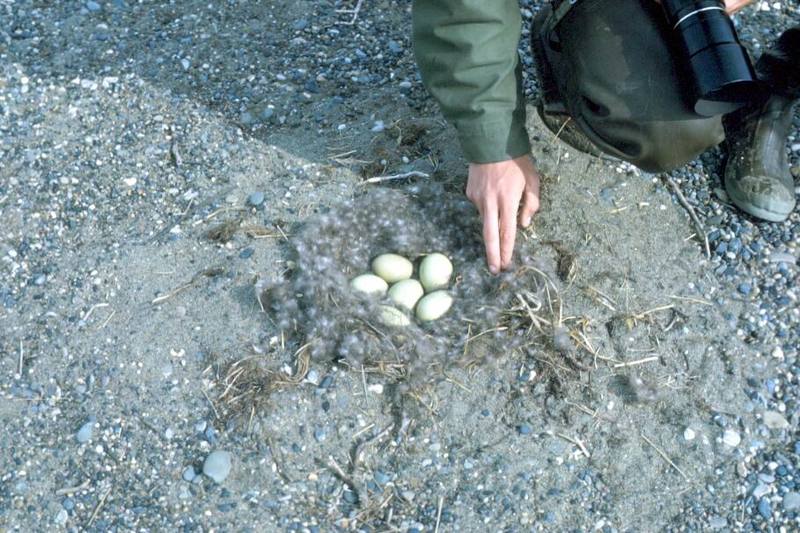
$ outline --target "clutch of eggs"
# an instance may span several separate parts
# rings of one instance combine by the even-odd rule
[[[372,272],[359,275],[350,282],[351,289],[368,295],[381,297],[385,295],[398,307],[380,305],[378,319],[387,326],[400,327],[410,325],[409,317],[403,311],[414,312],[418,321],[423,322],[435,320],[443,316],[452,306],[453,298],[446,290],[453,272],[453,265],[445,254],[433,253],[424,257],[419,266],[419,280],[413,279],[413,263],[399,254],[388,253],[377,256],[371,263]]]

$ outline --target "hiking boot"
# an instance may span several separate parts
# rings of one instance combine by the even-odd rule
[[[793,210],[796,204],[793,180],[789,172],[785,143],[791,125],[793,100],[783,96],[773,95],[764,103],[748,107],[725,117],[723,121],[728,141],[728,160],[725,170],[725,188],[733,203],[743,211],[763,220],[778,222],[785,220]]]
[[[597,157],[612,160],[616,159],[602,152],[579,128],[575,122],[567,113],[555,113],[546,111],[545,106],[540,103],[537,107],[537,111],[543,123],[556,137],[578,151]]]
[[[784,33],[772,49],[764,53],[757,63],[756,68],[760,78],[766,81],[772,94],[757,102],[724,117],[723,121],[728,142],[728,159],[725,170],[725,188],[733,203],[743,211],[763,220],[778,222],[785,220],[793,210],[796,204],[793,179],[789,173],[785,146],[791,125],[793,105],[800,94],[800,81],[798,77],[798,65],[800,61],[800,28],[792,28]]]

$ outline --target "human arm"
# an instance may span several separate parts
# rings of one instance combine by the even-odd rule
[[[525,201],[519,222],[527,222],[538,207],[539,177],[529,156],[530,145],[525,126],[525,108],[521,85],[521,70],[517,50],[521,25],[518,0],[414,0],[413,11],[415,56],[426,87],[439,104],[445,118],[455,127],[464,155],[470,163],[466,194],[476,206],[483,220],[487,260],[491,271],[496,272],[510,264],[516,230],[517,213],[521,199]]]

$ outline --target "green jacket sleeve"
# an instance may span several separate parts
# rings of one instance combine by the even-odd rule
[[[413,0],[413,33],[414,51],[424,84],[439,104],[444,116],[456,129],[465,156],[470,162],[483,163],[502,161],[521,156],[530,151],[530,143],[525,127],[525,105],[521,87],[521,70],[517,50],[521,29],[521,18],[518,0]]]

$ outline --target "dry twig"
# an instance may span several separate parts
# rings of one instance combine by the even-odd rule
[[[663,175],[664,178],[670,186],[681,204],[689,214],[698,232],[698,234],[703,236],[703,243],[707,259],[710,260],[711,256],[709,241],[708,236],[702,223],[676,183],[667,175]]]
[[[106,501],[112,490],[113,486],[109,487],[100,499],[95,507],[85,528],[87,530],[90,528]]]
[[[682,475],[687,483],[690,479],[685,472],[678,467],[666,454],[649,439],[642,433],[640,435],[650,446],[654,448],[659,455],[673,468]]]
[[[211,268],[205,269],[197,273],[186,283],[178,287],[163,295],[157,297],[150,303],[154,305],[161,303],[175,296],[185,290],[191,287],[204,277],[214,277],[223,273],[224,269],[220,267]]]
[[[363,0],[358,0],[356,5],[354,9],[342,9],[336,10],[336,13],[343,13],[352,14],[352,18],[349,22],[345,22],[342,24],[349,25],[354,25],[357,19],[363,4]]]
[[[411,171],[409,172],[392,175],[374,177],[364,180],[364,183],[371,184],[394,180],[410,178],[413,177],[428,178],[431,176],[425,172],[417,171]]]
[[[590,458],[591,457],[587,449],[580,439],[575,438],[575,439],[572,438],[560,433],[556,433],[557,436],[571,443],[577,447],[586,458]]]

